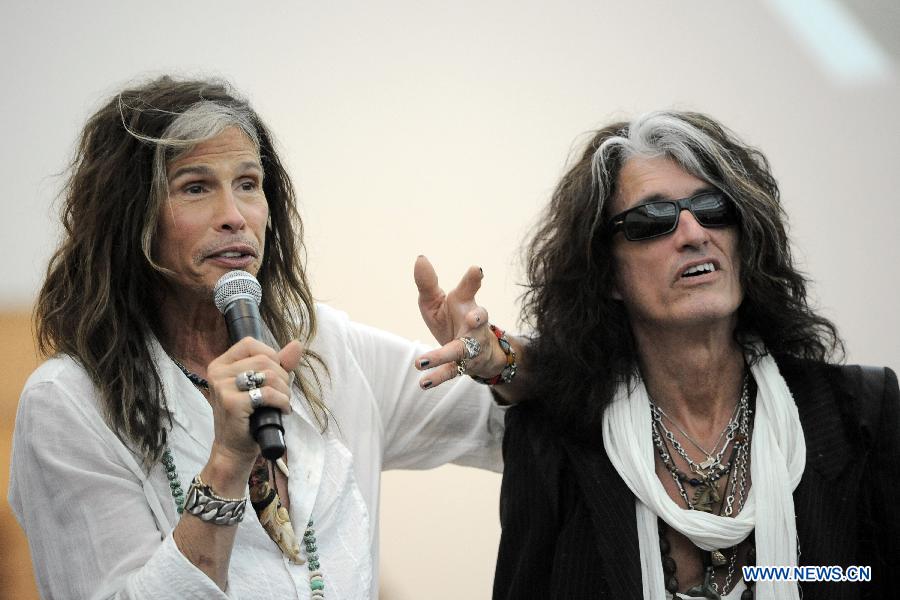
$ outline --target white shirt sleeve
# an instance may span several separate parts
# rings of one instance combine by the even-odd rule
[[[494,402],[488,386],[477,383],[467,377],[458,377],[435,388],[423,391],[417,384],[422,374],[413,367],[415,358],[428,350],[426,346],[410,342],[398,336],[357,323],[349,323],[347,336],[353,357],[368,383],[382,421],[383,441],[383,468],[418,469],[432,468],[448,462],[498,471],[502,470],[501,446],[505,410]]]
[[[91,395],[96,393],[85,377],[35,380],[33,375],[20,399],[13,441],[9,501],[29,540],[36,579],[43,598],[190,598],[227,599],[215,584],[180,553],[171,536],[171,524],[161,523],[158,499],[148,503],[148,497],[156,498],[135,457],[104,424]]]

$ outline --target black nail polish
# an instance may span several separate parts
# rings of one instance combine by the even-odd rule
[[[429,380],[422,383],[422,387],[426,389],[431,387],[433,385],[432,381]]]
[[[424,359],[419,362],[421,368],[424,368],[430,365],[430,360]]]

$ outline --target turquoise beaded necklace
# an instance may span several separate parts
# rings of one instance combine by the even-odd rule
[[[177,512],[180,516],[184,510],[184,501],[185,495],[179,480],[176,469],[173,456],[167,447],[162,455],[162,463],[164,467],[169,484],[171,493],[175,503]]]
[[[314,521],[310,519],[303,535],[303,542],[307,556],[307,565],[309,572],[309,579],[311,594],[311,600],[325,600],[325,586],[324,577],[320,570],[320,565],[315,531],[313,527]],[[176,506],[176,510],[179,515],[183,514],[185,494],[179,481],[173,455],[168,447],[163,451],[162,462],[170,487],[170,491]],[[190,371],[178,361],[172,358],[173,361],[195,386],[204,390],[209,390],[209,385],[207,380]]]

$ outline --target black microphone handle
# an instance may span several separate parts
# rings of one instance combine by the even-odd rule
[[[281,457],[285,453],[284,430],[280,411],[275,408],[264,406],[259,406],[250,417],[250,431],[260,447],[261,453],[266,459],[273,460]],[[231,344],[233,344],[248,336],[265,342],[266,338],[262,329],[262,322],[258,307],[255,301],[243,298],[238,298],[227,307],[224,314]]]

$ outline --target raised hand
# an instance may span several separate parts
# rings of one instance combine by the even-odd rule
[[[442,346],[419,357],[415,362],[416,369],[427,371],[420,381],[420,386],[426,389],[437,386],[458,375],[458,361],[466,359],[466,374],[487,378],[498,374],[506,364],[506,356],[501,350],[496,338],[489,328],[487,311],[476,303],[475,295],[479,291],[484,274],[479,267],[470,267],[455,288],[446,294],[440,286],[436,272],[428,259],[420,255],[415,262],[414,277],[418,290],[418,304],[423,319],[434,337]],[[472,338],[481,350],[471,359],[462,338]]]

